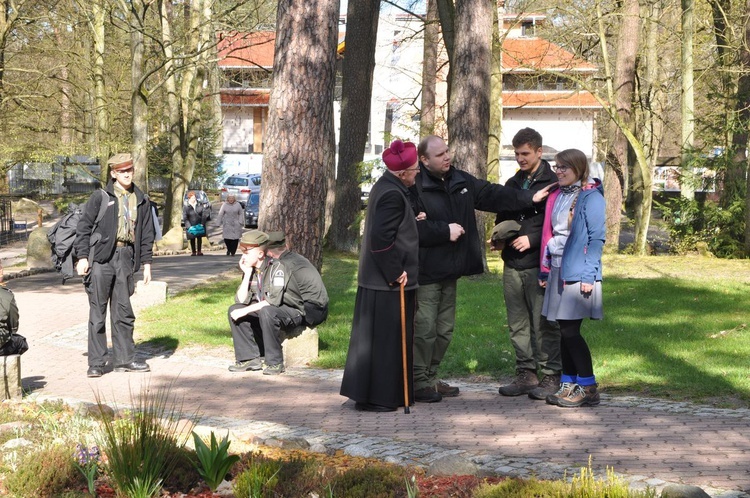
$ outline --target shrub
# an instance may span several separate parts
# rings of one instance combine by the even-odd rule
[[[27,454],[20,457],[16,471],[8,474],[4,484],[7,488],[11,496],[19,498],[34,498],[59,497],[65,488],[83,485],[83,479],[75,467],[72,460],[73,448],[58,445]]]
[[[744,199],[733,200],[725,209],[715,202],[709,201],[691,200],[679,197],[671,199],[664,204],[658,205],[663,214],[663,218],[670,230],[671,248],[676,254],[684,254],[696,251],[697,246],[701,243],[705,243],[711,253],[719,257],[731,258],[745,256],[743,247],[745,223],[744,217],[745,203]]]
[[[327,472],[327,468],[313,458],[303,458],[297,457],[283,463],[278,475],[278,483],[275,489],[276,496],[310,496],[313,494],[320,496],[324,496],[324,491],[327,480],[325,474],[334,475],[336,471]]]
[[[278,475],[283,463],[272,460],[258,459],[248,468],[243,471],[234,479],[233,490],[236,498],[260,498],[271,495],[279,481]]]
[[[122,418],[114,419],[103,417],[101,443],[108,458],[108,473],[117,494],[131,498],[148,498],[156,495],[160,490],[164,481],[171,473],[175,464],[176,449],[183,446],[188,436],[180,434],[180,408],[170,394],[171,384],[152,391],[149,386],[145,386],[142,394],[135,396],[131,393],[131,400],[134,408]],[[97,401],[101,408],[103,404],[97,394]]]
[[[405,469],[399,467],[385,466],[379,466],[362,469],[351,469],[334,478],[330,484],[331,495],[337,498],[359,498],[365,496],[369,498],[387,498],[406,497],[405,480],[409,478]]]
[[[617,477],[612,469],[607,469],[607,475],[605,479],[596,479],[589,462],[589,467],[582,467],[577,475],[573,476],[571,482],[559,481],[540,481],[532,478],[528,480],[510,479],[495,485],[484,485],[476,490],[473,498],[526,498],[530,496],[541,498],[652,498],[656,496],[654,491],[650,489],[643,491],[629,489],[627,484]]]
[[[474,498],[526,498],[530,496],[540,498],[555,498],[567,496],[569,485],[561,481],[539,481],[535,479],[524,480],[516,479],[509,479],[499,484],[493,485],[482,485],[474,492]]]

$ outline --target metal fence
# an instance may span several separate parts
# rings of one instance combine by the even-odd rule
[[[19,163],[14,165],[8,170],[7,177],[10,193],[15,196],[24,197],[55,195],[70,193],[78,194],[91,192],[100,187],[99,175],[100,167],[98,163],[82,156],[74,156],[60,159],[53,163]]]
[[[18,196],[0,195],[0,246],[5,245],[13,241],[23,239],[28,237],[28,221],[15,219],[12,212],[12,201],[16,201],[20,199]]]

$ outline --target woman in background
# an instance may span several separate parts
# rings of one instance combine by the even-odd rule
[[[225,244],[227,250],[226,255],[233,256],[235,255],[244,227],[244,213],[241,205],[237,203],[235,195],[229,194],[219,210],[218,224],[222,227],[222,234]]]
[[[191,226],[199,225],[204,225],[205,221],[204,217],[203,206],[197,203],[196,195],[194,191],[188,191],[188,201],[183,210],[183,220],[187,236],[191,249],[191,256],[203,256],[202,249],[202,240],[203,236],[192,234],[189,230]]]
[[[595,406],[600,403],[590,350],[580,331],[583,318],[602,319],[603,315],[601,282],[602,278],[601,256],[605,238],[605,204],[602,186],[598,179],[588,182],[588,161],[584,153],[576,149],[568,149],[556,154],[554,169],[558,178],[560,189],[549,195],[542,234],[540,285],[546,288],[542,314],[550,321],[557,321],[561,331],[562,376],[559,391],[546,397],[547,403],[565,407]]]

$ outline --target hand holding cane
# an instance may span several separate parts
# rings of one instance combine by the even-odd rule
[[[401,319],[402,356],[404,392],[404,413],[409,415],[410,411],[409,405],[408,386],[407,354],[406,331],[406,319],[405,296],[405,285],[403,281],[400,284],[400,297]]]

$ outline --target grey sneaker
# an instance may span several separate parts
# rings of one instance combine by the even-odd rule
[[[233,365],[229,366],[228,370],[231,372],[235,372],[254,371],[261,370],[262,364],[260,358],[255,358],[253,359],[237,362]]]
[[[560,383],[560,374],[556,375],[544,375],[539,385],[528,393],[529,398],[539,400],[546,400],[547,395],[553,394],[558,390]]]
[[[284,372],[285,370],[283,363],[278,363],[280,364],[272,365],[266,365],[266,366],[263,371],[263,375],[278,375]]]
[[[560,384],[558,389],[555,393],[548,395],[545,399],[546,403],[559,406],[559,402],[560,398],[569,396],[568,395],[572,392],[576,385],[573,383],[565,382]]]
[[[499,387],[499,394],[506,396],[517,396],[527,394],[540,384],[535,371],[526,369],[518,369],[515,378],[510,384]]]

